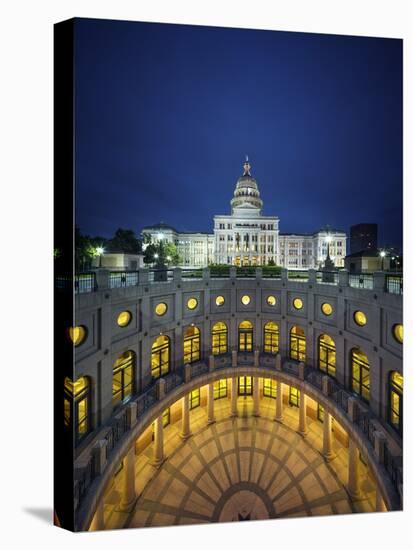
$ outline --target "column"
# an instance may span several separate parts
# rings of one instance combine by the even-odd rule
[[[133,445],[129,450],[125,456],[123,463],[124,475],[122,496],[120,506],[121,511],[130,511],[132,508],[136,499],[135,482],[135,449]]]
[[[236,417],[237,415],[237,379],[236,377],[232,377],[231,382],[231,411],[230,416],[232,417]]]
[[[280,380],[277,380],[276,393],[276,409],[275,420],[279,422],[283,422],[283,386]]]
[[[191,435],[190,429],[189,408],[189,393],[182,398],[182,431],[181,429],[180,437],[184,440],[188,439]]]
[[[360,488],[359,469],[359,451],[357,446],[353,439],[350,436],[349,441],[349,447],[348,454],[349,452],[348,465],[348,491],[352,499],[356,499],[360,498],[361,494]]]
[[[253,377],[253,416],[258,417],[260,416],[260,405],[259,384],[259,377]]]
[[[298,431],[304,438],[308,433],[307,427],[307,423],[306,408],[307,398],[306,394],[302,391],[300,392],[299,413],[299,427]]]
[[[207,424],[209,425],[215,422],[214,407],[214,386],[213,382],[208,384],[207,397]]]
[[[335,457],[332,446],[332,417],[330,413],[325,410],[324,409],[323,430],[323,455],[326,461],[329,462]]]
[[[152,463],[155,467],[159,467],[163,463],[164,459],[164,455],[163,432],[163,419],[161,414],[155,421],[154,425],[155,429],[154,434],[154,455]]]
[[[387,510],[380,490],[377,484],[376,487],[376,512],[383,512]]]

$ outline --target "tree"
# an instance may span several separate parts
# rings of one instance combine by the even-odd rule
[[[115,250],[117,249],[127,253],[136,254],[139,252],[140,246],[140,241],[137,239],[133,230],[127,229],[118,228],[113,238],[109,242],[109,247]]]
[[[147,244],[144,251],[144,264],[153,264],[159,268],[164,266],[173,265],[177,265],[180,263],[181,259],[178,253],[176,245],[172,243],[161,240],[160,242]]]
[[[75,229],[75,268],[76,272],[84,271],[91,268],[92,259],[98,255],[97,248],[99,247],[104,248],[106,247],[108,240],[102,237],[91,237],[87,235],[82,235],[78,226]]]

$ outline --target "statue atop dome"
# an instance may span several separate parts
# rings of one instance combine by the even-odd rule
[[[243,174],[238,178],[233,198],[231,202],[232,215],[251,215],[255,216],[260,215],[263,205],[258,188],[257,181],[251,174],[251,165],[247,154],[243,166]]]
[[[244,170],[243,175],[244,176],[249,175],[247,176],[251,176],[250,170],[251,172],[251,166],[248,159],[248,155],[246,155],[246,159],[243,165]]]

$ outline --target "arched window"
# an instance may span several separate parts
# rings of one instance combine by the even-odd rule
[[[245,320],[239,324],[238,337],[238,351],[243,352],[249,352],[253,350],[253,324],[249,321]]]
[[[392,371],[389,376],[390,388],[390,393],[389,397],[390,402],[389,413],[389,422],[397,431],[402,432],[403,424],[403,376],[396,371]]]
[[[66,428],[74,433],[75,441],[75,445],[89,432],[91,427],[90,416],[91,409],[90,396],[90,382],[88,377],[82,377],[74,382],[66,376],[64,384],[64,424]]]
[[[290,344],[289,348],[290,352],[290,358],[299,361],[305,361],[306,355],[306,342],[305,333],[304,329],[299,326],[293,326],[290,331]]]
[[[370,367],[367,356],[358,348],[351,349],[351,371],[352,375],[351,382],[351,387],[353,391],[362,397],[365,401],[369,402],[370,384]]]
[[[318,340],[318,366],[320,370],[333,377],[337,376],[336,375],[336,349],[334,340],[330,336],[326,334],[321,334]]]
[[[114,408],[128,401],[133,392],[135,357],[135,353],[131,351],[126,351],[116,360],[113,366],[112,387],[112,403]]]
[[[228,347],[228,329],[225,323],[221,322],[218,322],[213,325],[212,330],[212,355],[219,355],[227,353]]]
[[[279,329],[277,324],[271,321],[264,324],[264,352],[267,353],[274,354],[278,353],[279,349]]]
[[[151,373],[153,378],[158,378],[168,373],[170,369],[170,338],[164,335],[160,335],[154,342],[152,346],[151,361]]]
[[[190,326],[185,330],[184,335],[184,341],[183,345],[184,353],[184,364],[192,363],[200,360],[200,329],[194,326]]]

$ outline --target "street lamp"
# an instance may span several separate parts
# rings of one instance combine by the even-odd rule
[[[171,256],[168,255],[166,258],[169,263],[172,259]]]
[[[102,256],[104,252],[104,248],[102,247],[97,247],[96,250],[96,252],[99,257],[99,268],[102,267]]]
[[[386,255],[386,251],[385,250],[381,250],[383,251],[380,251],[381,263],[381,269],[383,272],[384,268],[384,259]]]

